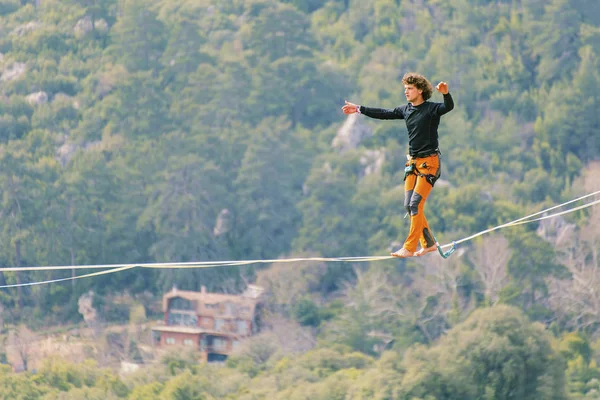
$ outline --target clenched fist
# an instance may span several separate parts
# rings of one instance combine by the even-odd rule
[[[446,82],[441,82],[436,86],[436,90],[442,94],[447,94],[449,90]]]

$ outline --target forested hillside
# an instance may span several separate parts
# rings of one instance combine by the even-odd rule
[[[443,173],[426,205],[429,223],[440,242],[452,241],[600,189],[600,8],[595,0],[0,0],[0,266],[12,267],[232,260],[309,256],[323,257],[385,255],[402,243],[408,231],[402,184],[407,138],[404,122],[347,117],[339,110],[345,101],[390,109],[405,102],[401,77],[410,70],[425,74],[432,82],[447,81],[456,108],[443,118],[439,129]],[[253,281],[266,287],[268,314],[294,324],[311,338],[306,345],[254,355],[254,361],[230,360],[229,393],[199,391],[196,397],[168,397],[165,387],[146,388],[158,397],[112,388],[118,398],[253,398],[560,399],[564,396],[599,396],[596,345],[599,325],[600,211],[597,207],[540,223],[505,229],[464,244],[448,261],[434,254],[419,260],[351,264],[303,263],[241,268],[132,270],[62,283],[0,290],[3,331],[26,322],[32,330],[82,322],[77,300],[91,291],[105,322],[127,319],[128,314],[109,300],[122,293],[151,303],[172,287],[237,292]],[[475,357],[461,335],[479,347],[478,336],[495,325],[524,326],[514,354],[498,350],[504,357],[526,357],[525,370],[478,376],[477,358],[456,364],[460,357]],[[81,275],[91,270],[0,272],[0,286]],[[506,392],[509,380],[532,373],[537,385],[515,382],[520,394]],[[182,382],[199,371],[192,366],[170,371]],[[261,379],[282,379],[275,392],[261,392]],[[315,391],[294,392],[291,385],[300,375]],[[341,361],[323,367],[333,355],[318,353],[333,345]],[[373,383],[358,389],[347,381],[363,382],[368,374]],[[328,384],[336,385],[337,395],[326,391]],[[464,376],[464,388],[452,378]]]

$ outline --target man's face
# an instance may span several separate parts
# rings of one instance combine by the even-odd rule
[[[414,85],[408,84],[406,85],[405,86],[405,95],[407,99],[408,102],[415,102],[422,94],[422,90],[418,90]]]

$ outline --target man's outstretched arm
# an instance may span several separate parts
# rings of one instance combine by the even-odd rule
[[[400,107],[393,109],[387,109],[367,107],[358,105],[345,101],[345,104],[342,108],[343,112],[346,114],[360,113],[372,118],[379,119],[403,119],[404,117]]]

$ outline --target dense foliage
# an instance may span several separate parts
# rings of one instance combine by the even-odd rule
[[[173,353],[163,358],[161,362],[139,373],[122,378],[90,362],[78,366],[56,359],[49,359],[35,375],[4,373],[0,378],[3,398],[56,400],[79,399],[205,400],[212,399],[249,400],[253,399],[328,400],[406,399],[417,400],[442,399],[454,400],[475,399],[547,399],[558,400],[567,399],[564,383],[563,360],[551,346],[550,341],[542,326],[530,323],[518,309],[500,305],[492,310],[479,310],[463,323],[458,325],[438,344],[429,348],[417,347],[403,356],[389,350],[376,359],[340,346],[328,349],[322,348],[294,357],[282,355],[273,341],[256,342],[224,366],[195,363],[189,353]],[[268,342],[273,349],[266,358],[255,357]],[[584,352],[575,348],[564,352],[580,358]]]
[[[426,205],[429,221],[439,241],[454,240],[600,188],[598,160],[600,119],[600,7],[592,0],[43,0],[0,0],[0,262],[7,267],[256,259],[310,255],[331,257],[384,254],[401,243],[408,231],[403,209],[402,177],[407,135],[403,123],[360,119],[353,127],[366,132],[357,145],[340,145],[343,101],[390,108],[405,102],[400,77],[411,69],[448,83],[457,107],[440,124],[443,176]],[[341,359],[338,367],[323,372],[313,361],[282,358],[249,374],[241,361],[227,379],[229,388],[198,389],[211,384],[193,366],[174,377],[132,388],[113,376],[78,370],[76,390],[99,386],[89,397],[209,399],[228,395],[232,398],[428,398],[563,399],[561,371],[567,371],[567,391],[584,395],[598,389],[593,342],[598,333],[596,269],[600,268],[600,213],[594,209],[569,216],[558,223],[511,228],[466,244],[462,252],[445,262],[431,256],[419,262],[390,261],[361,265],[333,264],[174,270],[129,270],[88,279],[0,291],[2,322],[10,326],[26,321],[34,328],[81,321],[76,305],[82,294],[93,291],[107,321],[128,314],[104,299],[120,293],[158,297],[170,287],[236,292],[255,279],[268,288],[268,310],[306,326],[323,346],[342,344],[336,356],[317,349],[306,358]],[[0,285],[62,278],[91,271],[0,272]],[[543,323],[558,341],[581,340],[589,345],[589,353],[551,350],[539,325],[528,326],[527,318]],[[24,398],[67,399],[54,394],[65,383],[51,383],[46,373]],[[510,371],[484,369],[512,356],[527,358]],[[470,325],[464,322],[478,307],[516,306],[492,314],[498,321],[476,312]],[[261,375],[278,376],[280,387],[261,396]],[[494,346],[489,363],[473,354]],[[301,377],[310,383],[307,393],[292,384]],[[486,345],[487,328],[498,334],[498,340]],[[515,330],[524,338],[512,338],[505,330]]]

